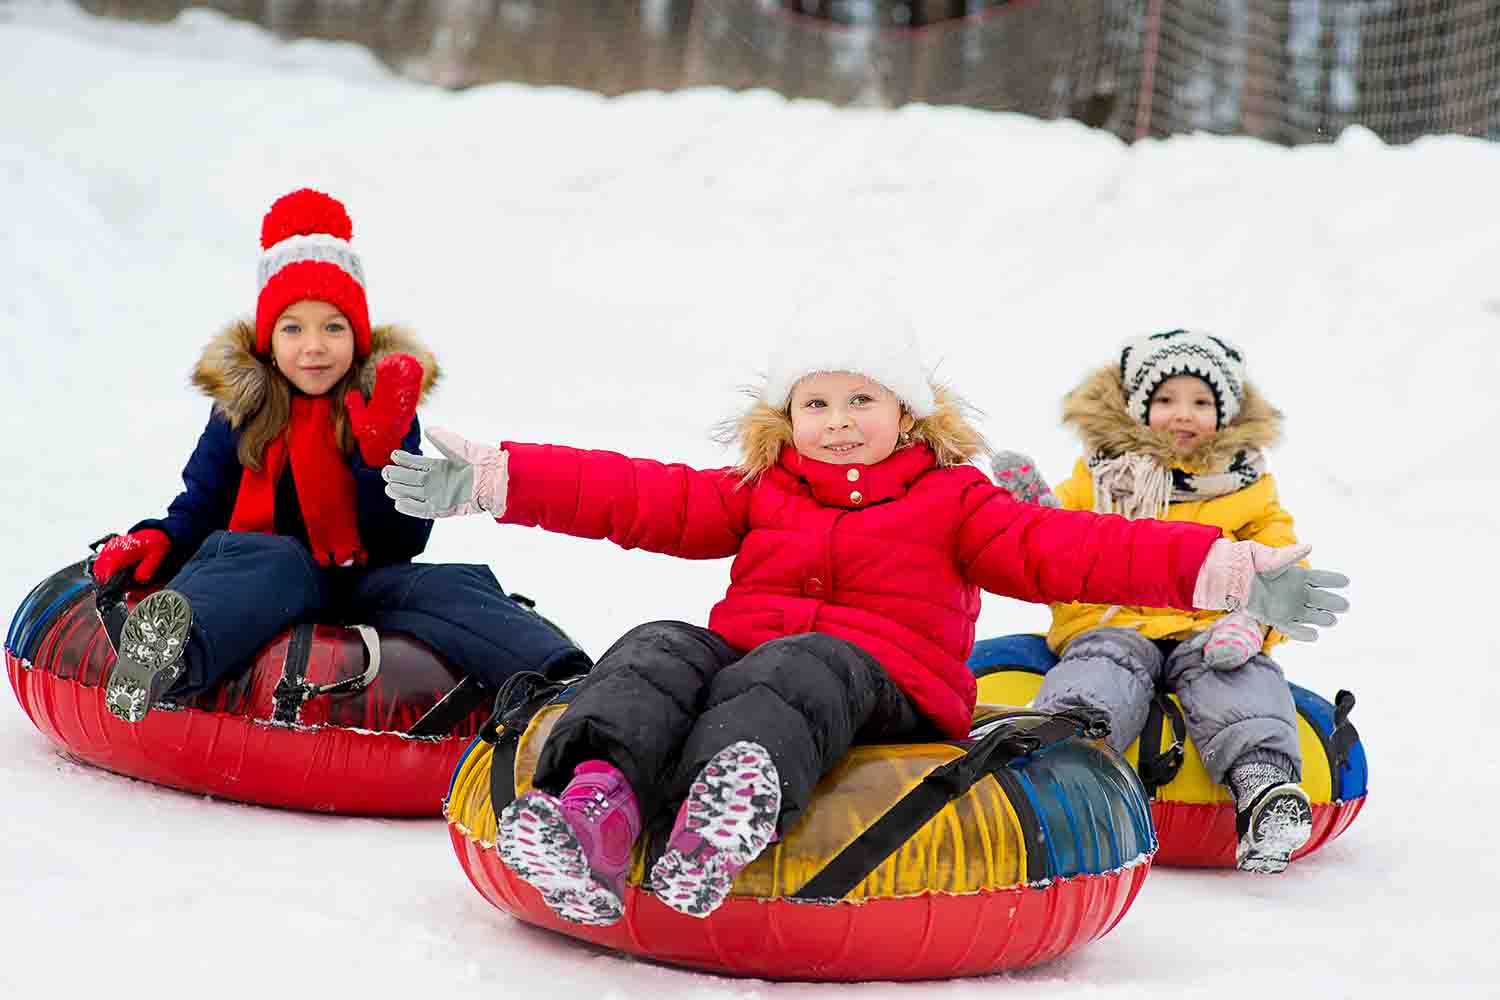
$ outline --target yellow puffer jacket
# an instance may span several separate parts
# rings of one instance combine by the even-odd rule
[[[1064,422],[1079,432],[1090,454],[1101,449],[1110,454],[1145,453],[1164,465],[1197,474],[1223,471],[1240,450],[1247,448],[1265,449],[1279,440],[1281,415],[1247,384],[1245,400],[1235,421],[1190,455],[1177,457],[1167,437],[1144,427],[1127,414],[1117,366],[1096,371],[1064,400]],[[1265,475],[1249,487],[1216,498],[1170,504],[1167,520],[1195,522],[1217,526],[1228,540],[1254,540],[1276,548],[1297,543],[1291,515],[1280,506],[1274,477]],[[1049,647],[1059,656],[1074,637],[1097,626],[1132,627],[1150,639],[1183,639],[1211,625],[1225,613],[1217,611],[1198,612],[1134,606],[1116,607],[1073,603],[1052,605],[1053,621],[1047,637]],[[1069,478],[1054,490],[1066,509],[1094,510],[1093,476],[1081,458]],[[1267,649],[1285,637],[1272,630],[1266,640]]]

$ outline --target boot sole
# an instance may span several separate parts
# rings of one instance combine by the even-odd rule
[[[116,661],[106,684],[106,707],[113,716],[127,723],[138,723],[146,716],[155,702],[182,673],[182,655],[192,619],[191,606],[185,597],[173,590],[161,590],[147,596],[130,613],[122,627]]]
[[[548,907],[565,920],[581,924],[600,926],[618,923],[623,913],[622,901],[616,893],[594,877],[580,842],[561,810],[558,800],[544,793],[532,792],[513,802],[503,810],[500,818],[497,848],[504,863],[519,877],[538,891]]]
[[[1253,809],[1249,821],[1247,835],[1240,843],[1237,853],[1237,866],[1240,870],[1264,874],[1276,874],[1285,870],[1292,854],[1306,844],[1312,833],[1312,815],[1308,797],[1298,786],[1288,785],[1265,796]]]
[[[714,755],[694,782],[685,805],[689,817],[703,821],[679,838],[675,836],[651,872],[651,890],[668,906],[687,915],[702,918],[713,912],[727,897],[739,871],[756,858],[773,839],[780,810],[780,778],[767,750],[755,744],[740,741]]]

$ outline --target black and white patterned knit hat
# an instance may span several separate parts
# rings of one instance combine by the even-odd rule
[[[1165,380],[1178,375],[1194,375],[1206,382],[1214,393],[1218,416],[1217,427],[1221,429],[1236,418],[1243,402],[1245,379],[1243,358],[1238,348],[1226,339],[1199,332],[1180,329],[1133,339],[1126,344],[1121,353],[1120,372],[1129,415],[1144,425],[1149,425],[1149,405],[1153,393]]]

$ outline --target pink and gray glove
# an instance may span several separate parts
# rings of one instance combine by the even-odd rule
[[[1324,588],[1348,586],[1350,580],[1343,573],[1306,569],[1295,564],[1311,551],[1310,544],[1273,548],[1257,542],[1217,539],[1210,548],[1196,580],[1193,602],[1197,608],[1246,612],[1253,619],[1300,641],[1315,641],[1318,634],[1313,625],[1328,627],[1336,624],[1335,612],[1346,612],[1350,605],[1345,598]]]
[[[1012,451],[1001,451],[994,455],[991,463],[997,484],[1011,494],[1016,501],[1047,507],[1061,507],[1061,502],[1037,470],[1035,462],[1028,455]]]
[[[1245,612],[1235,612],[1222,617],[1208,631],[1207,639],[1203,647],[1203,663],[1211,669],[1232,670],[1241,666],[1262,649],[1264,638],[1263,627]]]
[[[398,450],[391,454],[391,463],[381,469],[386,494],[395,500],[395,509],[410,516],[431,519],[484,513],[497,518],[504,514],[508,481],[508,455],[504,450],[475,444],[448,430],[433,427],[425,435],[444,457],[439,459]]]

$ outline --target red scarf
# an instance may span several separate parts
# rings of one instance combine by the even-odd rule
[[[366,558],[358,533],[356,517],[356,486],[349,460],[340,451],[334,433],[332,398],[327,395],[316,397],[294,395],[289,426],[267,445],[259,472],[245,465],[229,527],[231,531],[274,533],[277,484],[289,457],[301,511],[313,558],[323,566],[363,564]]]

